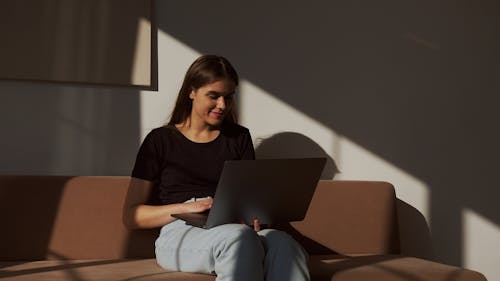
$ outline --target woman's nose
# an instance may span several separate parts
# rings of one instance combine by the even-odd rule
[[[222,96],[220,96],[217,101],[217,108],[224,110],[226,106],[224,97]]]

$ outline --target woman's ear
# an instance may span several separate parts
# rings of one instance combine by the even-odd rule
[[[189,95],[190,100],[191,99],[194,99],[196,94],[195,88],[194,90],[193,88]]]

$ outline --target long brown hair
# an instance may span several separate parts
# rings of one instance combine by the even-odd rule
[[[236,71],[227,59],[221,56],[213,55],[204,55],[195,60],[188,69],[181,88],[178,95],[175,106],[168,125],[173,125],[185,122],[190,116],[192,109],[192,101],[189,97],[190,92],[207,84],[222,80],[227,80],[233,82],[235,86],[238,86],[239,79]],[[224,122],[236,123],[237,121],[236,112],[233,104],[228,110],[224,119]]]

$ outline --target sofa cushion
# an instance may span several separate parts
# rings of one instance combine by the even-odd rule
[[[345,256],[333,255],[319,255],[311,257],[309,264],[312,280],[317,281],[363,281],[367,280],[374,281],[419,281],[423,280],[442,281],[486,281],[486,278],[478,272],[457,267],[442,264],[417,258],[394,255]]]
[[[65,261],[55,260],[28,262],[0,262],[0,279],[3,281],[29,281],[80,280],[103,281],[122,281],[126,280],[141,281],[179,281],[183,280],[196,281],[212,281],[216,278],[210,275],[175,272],[166,271],[158,266],[155,259],[141,259],[137,260],[77,260]]]

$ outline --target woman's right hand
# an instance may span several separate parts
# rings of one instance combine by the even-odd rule
[[[166,205],[147,205],[146,203],[154,187],[154,183],[152,182],[132,177],[129,186],[123,209],[123,221],[126,227],[130,229],[147,228],[152,228],[161,227],[177,219],[171,216],[171,214],[175,214],[193,212],[203,212],[211,208],[213,200],[212,198],[201,199],[193,202],[168,204]]]
[[[192,213],[200,213],[210,209],[212,207],[213,199],[209,197],[205,199],[200,199],[196,201],[183,203],[184,205],[185,203],[186,210],[187,212]]]

